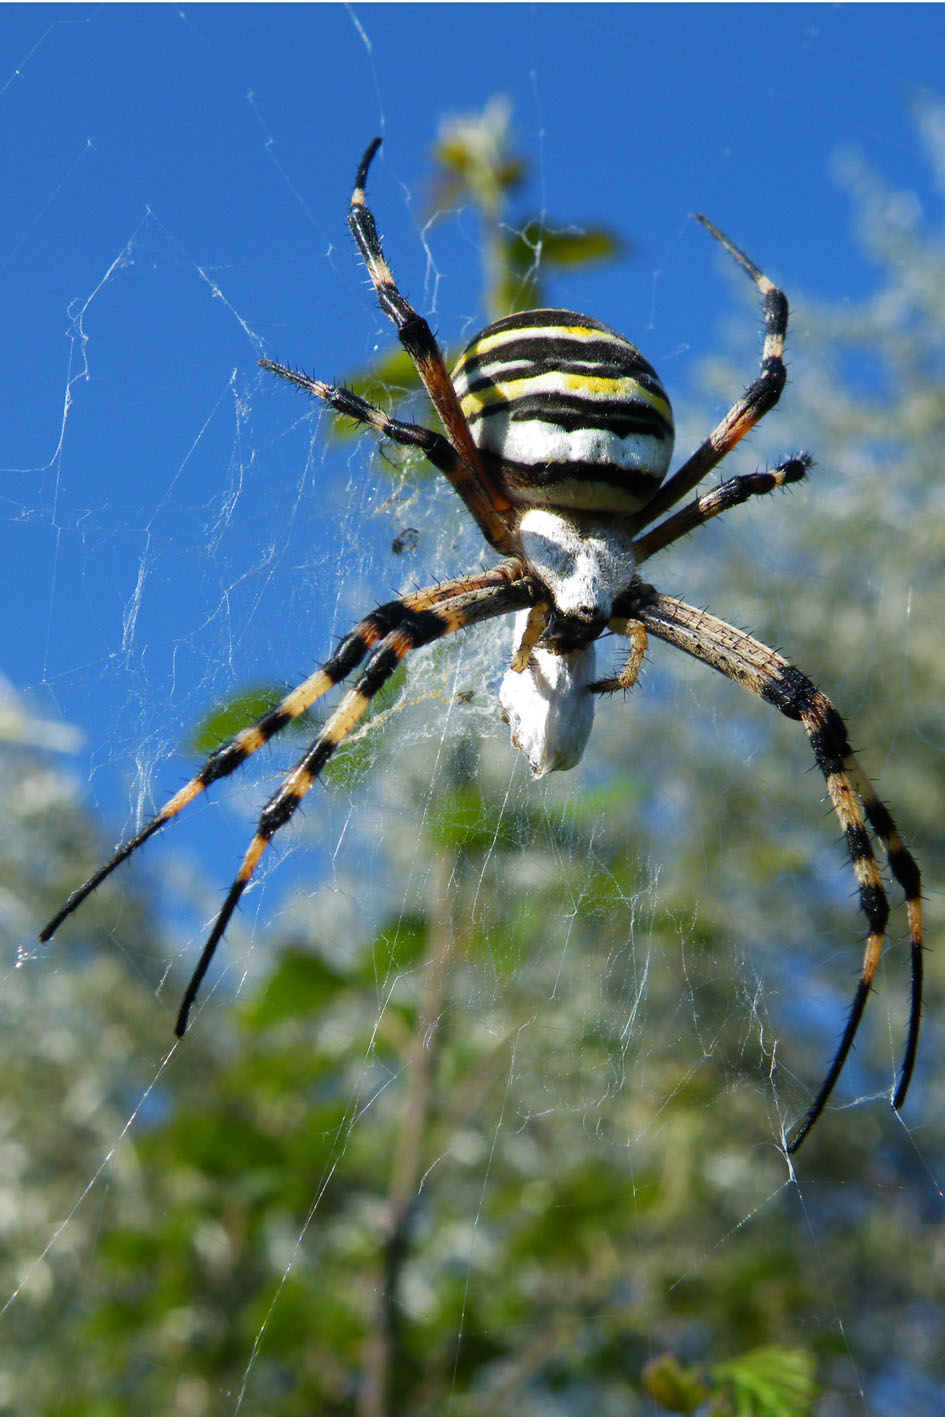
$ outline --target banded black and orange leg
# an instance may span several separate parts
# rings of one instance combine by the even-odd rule
[[[368,147],[359,165],[347,221],[373,284],[381,309],[392,320],[402,345],[414,363],[457,456],[453,468],[441,467],[473,516],[489,543],[503,552],[511,549],[508,524],[502,513],[508,513],[512,505],[484,468],[441,352],[426,320],[418,314],[399,290],[382,250],[374,219],[366,203],[365,190],[368,171],[382,140],[376,137]]]
[[[375,645],[360,677],[325,723],[320,733],[262,812],[256,832],[206,942],[183,998],[175,1029],[179,1037],[184,1035],[190,1010],[217,947],[239,901],[273,835],[288,822],[332,756],[370,706],[371,701],[410,652],[465,627],[532,605],[541,593],[537,584],[527,577],[468,590],[425,608],[405,607],[398,624]]]
[[[789,311],[787,298],[741,250],[703,215],[697,214],[698,220],[748,274],[763,296],[765,333],[759,375],[697,450],[664,484],[633,521],[637,530],[646,527],[688,494],[778,402],[786,380],[786,371],[783,358]]]
[[[847,845],[868,930],[862,968],[847,1024],[824,1081],[786,1151],[795,1153],[825,1108],[849,1055],[869,996],[883,945],[888,909],[886,894],[869,837],[867,822],[883,846],[891,873],[904,892],[909,933],[912,984],[909,1023],[900,1076],[892,1101],[897,1111],[905,1101],[916,1058],[922,1004],[923,958],[920,872],[887,808],[879,799],[852,750],[843,720],[829,699],[781,655],[750,636],[703,611],[642,586],[626,597],[628,611],[652,634],[718,670],[774,706],[787,717],[804,724]],[[612,628],[623,628],[619,618],[611,622]]]
[[[407,617],[467,593],[502,588],[520,579],[524,573],[520,561],[510,560],[479,574],[444,582],[383,605],[360,621],[344,638],[326,664],[293,689],[276,706],[214,751],[198,772],[134,836],[120,846],[110,860],[70,895],[60,910],[45,927],[39,937],[42,942],[49,941],[62,923],[116,868],[212,784],[230,775],[257,751],[331,689],[345,680],[378,642],[399,627]]]
[[[695,500],[636,540],[634,546],[638,565],[701,525],[752,498],[769,494],[779,488],[801,481],[807,475],[813,460],[808,454],[800,453],[770,471],[758,472],[732,478]]]
[[[864,811],[872,829],[884,846],[891,873],[902,887],[905,895],[911,948],[911,999],[908,1035],[898,1084],[891,1103],[897,1112],[904,1103],[916,1061],[920,1028],[923,990],[923,969],[921,877],[917,864],[908,850],[895,822],[852,752],[848,752],[843,763],[852,787],[862,802]]]
[[[479,503],[471,504],[464,491],[467,474],[466,464],[447,438],[425,426],[391,418],[385,411],[342,386],[330,385],[268,359],[261,359],[260,367],[275,374],[329,404],[335,412],[368,426],[400,445],[417,447],[461,495],[486,539],[494,546],[506,549],[507,527],[493,512],[481,516]]]
[[[406,448],[418,448],[454,487],[463,474],[463,461],[446,437],[421,424],[410,424],[385,413],[383,409],[338,384],[324,384],[320,378],[312,378],[272,359],[261,359],[258,366],[275,374],[329,404],[342,418],[352,418]],[[479,523],[484,535],[487,530]]]

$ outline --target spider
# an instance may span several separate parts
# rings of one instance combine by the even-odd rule
[[[331,385],[264,358],[261,366],[397,443],[419,449],[453,486],[500,562],[488,570],[446,581],[381,605],[358,623],[324,664],[271,710],[214,751],[197,774],[94,875],[73,893],[39,936],[43,942],[114,869],[210,785],[233,772],[254,752],[363,663],[363,670],[267,805],[185,991],[174,1030],[180,1038],[217,946],[269,841],[290,819],[333,753],[407,654],[457,630],[515,612],[518,646],[500,692],[501,710],[536,775],[574,765],[588,740],[595,696],[632,688],[651,635],[674,646],[738,683],[804,726],[844,835],[869,933],[849,1016],[824,1080],[785,1150],[794,1154],[824,1110],[852,1048],[879,962],[889,908],[869,829],[878,839],[905,897],[911,948],[911,1007],[904,1055],[892,1105],[898,1111],[905,1099],[916,1060],[922,993],[922,936],[919,868],[851,749],[844,722],[827,696],[776,651],[708,613],[658,591],[637,574],[642,562],[696,528],[747,500],[804,479],[812,459],[800,453],[772,470],[734,477],[664,518],[777,403],[785,383],[786,297],[743,252],[703,215],[697,219],[750,277],[763,298],[765,332],[759,374],[704,442],[667,480],[674,434],[671,406],[656,372],[634,345],[595,319],[562,309],[534,309],[498,320],[474,337],[450,373],[431,330],[398,289],[383,253],[364,189],[380,138],[369,144],[358,169],[347,220],[383,311],[391,318],[439,416],[444,432],[396,419],[343,386]],[[626,637],[630,653],[618,676],[593,679],[593,643],[608,629]]]

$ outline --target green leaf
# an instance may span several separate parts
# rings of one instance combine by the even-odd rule
[[[263,1028],[288,1016],[296,1017],[303,1014],[314,1014],[323,1008],[347,983],[338,972],[331,968],[322,957],[306,950],[290,947],[284,950],[279,964],[252,1005],[251,1014],[255,1027]]]
[[[488,849],[495,841],[500,831],[504,837],[509,830],[508,824],[502,821],[499,809],[483,797],[481,790],[477,783],[467,783],[440,795],[427,816],[426,829],[431,841],[437,846],[458,850]]]
[[[609,228],[601,226],[555,228],[546,221],[532,218],[518,231],[506,237],[506,257],[511,265],[521,267],[523,261],[530,265],[538,255],[542,266],[574,269],[586,267],[597,262],[616,258],[626,250],[625,243]]]
[[[575,271],[622,254],[627,250],[625,244],[608,228],[596,226],[585,228],[564,225],[554,226],[548,222],[534,217],[512,227],[508,222],[497,237],[497,268],[493,299],[503,314],[549,303],[544,288],[545,278],[556,270]]]
[[[651,1361],[643,1369],[643,1386],[649,1396],[668,1411],[686,1414],[695,1413],[709,1395],[707,1385],[695,1369],[683,1369],[674,1355],[668,1354]]]
[[[753,1350],[736,1359],[714,1366],[710,1374],[713,1387],[728,1397],[734,1417],[809,1417],[818,1392],[813,1355],[805,1350],[768,1346]]]
[[[358,973],[358,978],[362,986],[374,987],[378,978],[385,978],[392,970],[401,971],[409,969],[423,959],[429,934],[427,917],[422,914],[406,914],[396,913],[378,930],[365,954],[364,962]]]

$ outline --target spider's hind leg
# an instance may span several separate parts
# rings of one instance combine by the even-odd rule
[[[892,1104],[899,1111],[905,1100],[915,1066],[921,1017],[923,981],[923,951],[920,871],[886,806],[880,800],[854,754],[842,718],[828,698],[791,667],[783,678],[790,683],[790,699],[807,731],[843,832],[859,887],[861,905],[870,927],[859,980],[843,1035],[819,1091],[787,1149],[789,1154],[796,1152],[825,1107],[849,1055],[873,984],[883,946],[889,908],[864,821],[864,815],[883,846],[891,873],[904,891],[910,942],[911,998],[906,1044]]]
[[[50,940],[64,921],[127,859],[211,785],[233,773],[254,753],[348,675],[382,636],[390,632],[402,611],[403,602],[391,602],[366,617],[348,634],[325,665],[292,690],[274,707],[211,753],[202,767],[136,834],[119,846],[111,858],[82,885],[71,893],[61,908],[42,930],[38,938],[44,943]]]
[[[912,994],[907,1042],[898,1083],[891,1105],[898,1111],[905,1101],[915,1064],[920,1026],[923,985],[923,945],[920,871],[891,815],[876,793],[870,781],[851,752],[846,763],[846,770],[853,786],[860,798],[867,818],[885,850],[891,873],[902,888],[905,896],[910,941]]]
[[[883,845],[892,875],[904,891],[910,941],[911,997],[907,1039],[892,1105],[897,1109],[903,1105],[914,1069],[920,1024],[923,974],[923,952],[920,872],[888,810],[879,799],[852,750],[844,721],[827,696],[782,656],[749,635],[703,611],[642,585],[628,609],[642,620],[650,634],[669,642],[745,687],[805,729],[841,828],[857,883],[860,906],[866,918],[868,932],[859,979],[847,1023],[824,1080],[786,1151],[796,1152],[824,1110],[848,1058],[871,991],[883,945],[889,909],[882,877],[870,839],[870,827]]]
[[[502,566],[466,581],[449,583],[456,594],[445,595],[443,586],[397,603],[402,609],[398,624],[375,645],[359,678],[344,695],[316,738],[260,814],[257,829],[212,928],[183,997],[175,1028],[178,1038],[186,1031],[190,1010],[224,932],[271,839],[291,818],[333,755],[371,705],[372,700],[410,652],[469,625],[529,606],[538,596],[537,584],[522,575],[520,568]]]
[[[41,942],[48,942],[62,924],[125,860],[214,783],[232,774],[251,756],[334,687],[345,680],[379,641],[394,631],[412,612],[423,611],[463,593],[505,587],[522,576],[521,564],[509,560],[481,574],[441,583],[378,607],[351,629],[325,664],[282,698],[277,705],[212,752],[198,772],[131,838],[118,847],[113,856],[82,885],[75,890],[38,936]]]

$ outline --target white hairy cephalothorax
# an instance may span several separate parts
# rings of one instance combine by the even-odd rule
[[[550,592],[556,613],[563,617],[574,617],[604,623],[610,618],[615,598],[631,583],[636,564],[632,537],[609,517],[587,513],[565,512],[533,506],[522,514],[518,528],[522,549],[530,565]]]

